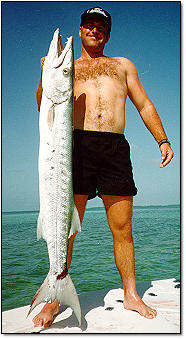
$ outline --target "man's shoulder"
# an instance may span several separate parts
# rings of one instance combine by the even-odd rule
[[[133,62],[127,58],[123,57],[116,57],[116,58],[120,64],[122,68],[122,69],[125,73],[126,74],[137,74],[137,70]]]
[[[121,63],[122,65],[126,67],[130,67],[130,66],[134,65],[131,60],[127,59],[129,58],[121,57],[112,57],[112,59],[117,61]]]

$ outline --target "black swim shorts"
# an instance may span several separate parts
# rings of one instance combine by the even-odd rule
[[[75,129],[73,135],[73,189],[75,194],[89,195],[88,199],[103,195],[128,196],[133,196],[137,194],[137,190],[133,178],[132,167],[130,159],[130,148],[128,143],[123,134],[105,132],[87,131]]]

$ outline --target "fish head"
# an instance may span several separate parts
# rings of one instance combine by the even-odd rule
[[[53,38],[50,45],[49,51],[44,63],[42,80],[43,90],[46,96],[54,102],[58,104],[63,102],[71,98],[72,96],[73,87],[74,67],[73,38],[72,36],[68,38],[65,47],[63,48],[59,29],[57,29],[54,34]]]

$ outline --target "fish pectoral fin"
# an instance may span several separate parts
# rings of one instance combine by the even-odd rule
[[[76,206],[74,206],[74,209],[72,218],[71,227],[69,235],[69,239],[71,236],[72,235],[76,232],[76,231],[81,232],[81,224],[78,212]]]
[[[48,127],[50,131],[52,131],[54,122],[55,115],[55,111],[54,106],[53,104],[48,111],[47,120]]]

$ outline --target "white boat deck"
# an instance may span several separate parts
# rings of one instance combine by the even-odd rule
[[[82,312],[82,324],[80,328],[78,322],[71,308],[67,307],[63,307],[59,315],[55,318],[54,322],[50,328],[33,327],[32,318],[40,311],[44,304],[37,306],[28,318],[26,318],[30,305],[2,312],[2,333],[46,333],[124,333],[165,333],[180,333],[180,283],[174,279],[152,281],[151,283],[145,282],[136,284],[138,293],[144,302],[148,305],[157,310],[157,317],[153,319],[147,319],[141,316],[136,312],[125,310],[123,307],[123,291],[121,288],[109,290],[102,290],[94,292],[80,294],[79,296]]]

